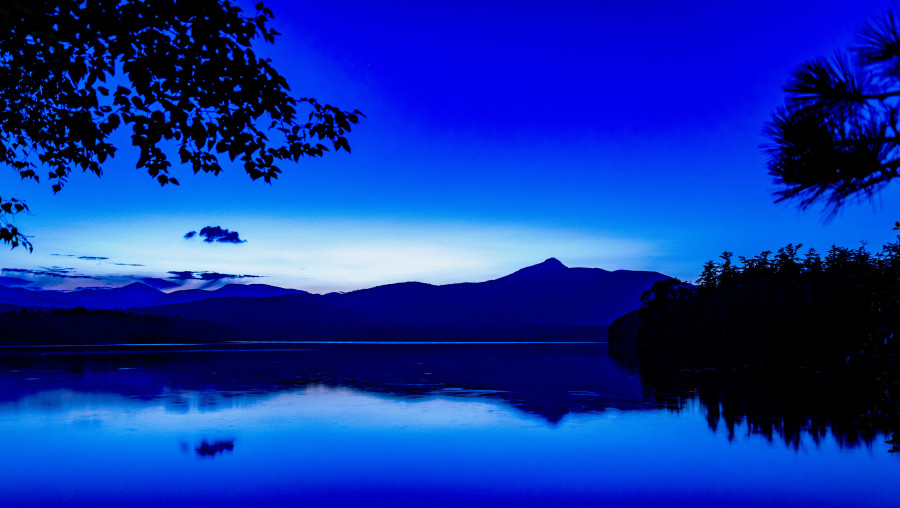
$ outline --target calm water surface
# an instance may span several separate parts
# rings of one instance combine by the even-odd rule
[[[634,371],[610,359],[603,344],[411,345],[367,345],[331,344],[237,351],[216,351],[200,347],[0,352],[0,506],[144,506],[183,505],[234,506],[599,506],[712,506],[900,506],[900,457],[886,452],[885,436],[849,440],[828,430],[802,431],[787,441],[741,419],[729,425],[718,421],[717,412],[691,398],[662,404]]]

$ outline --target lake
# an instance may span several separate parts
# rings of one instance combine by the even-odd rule
[[[507,506],[900,506],[900,454],[888,453],[887,436],[855,427],[834,412],[843,403],[810,393],[809,400],[825,400],[821,412],[806,401],[774,404],[776,395],[762,394],[768,407],[802,407],[800,414],[763,410],[758,402],[737,404],[726,393],[716,402],[690,389],[669,393],[645,379],[627,359],[609,357],[606,344],[242,344],[237,352],[213,345],[24,348],[0,350],[0,506]]]

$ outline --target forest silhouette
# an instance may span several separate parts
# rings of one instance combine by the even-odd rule
[[[854,249],[833,246],[823,259],[813,248],[801,257],[800,246],[788,245],[773,253],[767,250],[752,258],[737,257],[726,251],[718,262],[708,261],[696,286],[673,278],[657,282],[643,294],[641,308],[615,320],[608,333],[613,352],[637,348],[643,380],[663,391],[684,391],[685,378],[694,389],[712,376],[721,378],[739,373],[745,386],[759,386],[779,377],[785,390],[812,380],[839,387],[845,396],[867,401],[857,412],[857,422],[882,429],[897,429],[899,376],[897,369],[898,296],[900,287],[900,242],[894,242],[873,253],[864,246]]]

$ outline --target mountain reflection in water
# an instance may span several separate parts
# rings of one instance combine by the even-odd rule
[[[295,344],[290,348],[275,343],[242,350],[207,349],[202,346],[175,350],[169,347],[117,347],[91,350],[21,350],[0,354],[0,404],[13,403],[33,394],[63,389],[81,392],[119,394],[134,400],[163,400],[170,411],[185,412],[194,404],[204,411],[232,405],[236,397],[270,394],[311,386],[349,387],[364,392],[411,398],[438,396],[494,399],[553,424],[572,413],[652,409],[681,410],[697,400],[711,431],[724,427],[731,441],[736,438],[736,425],[746,423],[745,434],[780,439],[797,449],[804,435],[817,442],[830,432],[841,446],[871,445],[879,432],[863,419],[868,401],[854,392],[854,385],[846,380],[811,372],[695,373],[694,377],[640,368],[636,357],[628,350],[613,351],[610,359],[606,344],[591,343],[573,344]]]
[[[637,375],[613,363],[605,353],[606,344],[317,344],[288,349],[157,351],[151,349],[142,351],[114,349],[82,353],[48,351],[0,355],[5,374],[0,377],[0,402],[17,400],[28,394],[62,388],[84,391],[116,393],[135,399],[168,398],[174,410],[183,405],[177,394],[184,392],[216,393],[228,398],[244,394],[268,394],[313,385],[350,387],[362,391],[408,397],[441,396],[497,398],[524,412],[537,415],[554,424],[568,413],[652,407],[652,401],[644,396]],[[207,410],[222,402],[213,397],[200,401]]]

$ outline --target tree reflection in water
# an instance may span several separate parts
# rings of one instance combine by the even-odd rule
[[[652,398],[658,407],[673,411],[683,411],[692,404],[699,404],[711,431],[718,432],[723,426],[729,440],[736,440],[739,430],[747,436],[760,436],[770,441],[778,440],[798,450],[806,437],[818,446],[829,432],[842,448],[871,447],[880,437],[892,433],[890,426],[882,420],[874,417],[884,402],[876,393],[867,377],[846,369],[817,370],[805,368],[751,366],[698,369],[675,368],[658,359],[638,355],[634,348],[612,346],[609,355],[618,364],[638,369],[646,397]],[[897,446],[888,441],[890,453],[897,451]]]

